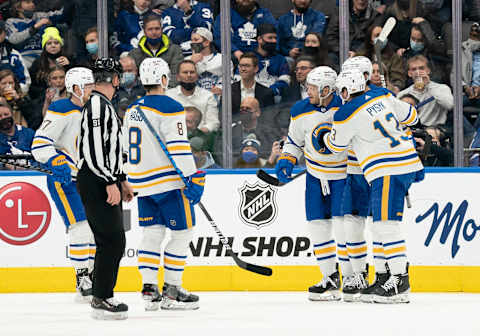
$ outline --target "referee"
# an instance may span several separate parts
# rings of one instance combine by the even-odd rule
[[[94,75],[95,87],[83,109],[80,135],[79,140],[79,171],[77,179],[79,190],[86,212],[87,218],[96,242],[96,251],[93,275],[92,317],[98,319],[127,319],[128,306],[113,299],[113,290],[116,283],[120,261],[123,255],[126,241],[122,218],[121,200],[130,201],[133,197],[133,192],[123,173],[121,122],[111,102],[113,96],[119,84],[122,69],[120,64],[112,58],[101,58],[96,61],[92,70]]]

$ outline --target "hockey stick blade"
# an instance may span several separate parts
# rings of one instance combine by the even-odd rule
[[[288,183],[286,183],[281,182],[276,178],[265,171],[261,169],[259,169],[256,174],[258,178],[267,183],[274,186],[280,187],[286,184]],[[303,170],[303,171],[294,176],[290,182],[287,182],[289,183],[306,173],[306,170]]]

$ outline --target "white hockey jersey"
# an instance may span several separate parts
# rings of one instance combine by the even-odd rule
[[[141,116],[137,109],[141,108],[146,117],[150,122],[167,148],[170,156],[186,178],[197,171],[187,136],[184,107],[179,103],[166,95],[148,95],[137,100],[127,109],[124,119],[124,125],[128,142],[127,146],[128,150],[129,163],[126,169],[128,180],[132,185],[133,189],[141,196],[146,196],[166,192],[171,190],[183,188],[184,184],[156,139]]]
[[[82,107],[73,104],[70,99],[61,99],[51,104],[46,112],[43,123],[36,132],[32,144],[32,153],[34,157],[38,162],[45,163],[52,157],[58,154],[63,154],[67,158],[68,164],[72,172],[72,176],[76,176],[78,171],[77,167],[78,157],[77,138],[80,133],[81,115]]]
[[[196,67],[199,78],[197,82],[197,85],[207,90],[210,90],[214,87],[222,87],[222,78],[223,74],[222,67],[222,53],[213,53],[203,57],[203,59],[196,63]],[[232,73],[231,77],[233,77],[233,64],[231,61],[231,69]],[[185,58],[187,59],[191,59],[191,55]]]
[[[418,118],[416,109],[410,105],[397,99],[387,89],[377,88],[355,98],[341,107],[334,117],[332,131],[324,136],[325,144],[330,151],[337,153],[347,151],[349,144],[356,154],[365,177],[369,183],[378,177],[404,174],[421,170],[423,166],[417,154],[410,137],[402,130],[401,125],[412,125],[416,123]]]
[[[291,120],[288,134],[288,138],[282,151],[295,156],[298,160],[304,153],[308,173],[320,179],[331,180],[337,180],[346,178],[347,160],[347,156],[346,152],[337,154],[325,154],[319,150],[317,135],[320,125],[327,123],[332,123],[335,112],[338,110],[342,103],[340,98],[334,94],[333,99],[327,107],[321,107],[315,106],[310,103],[309,98],[297,102],[291,109]]]

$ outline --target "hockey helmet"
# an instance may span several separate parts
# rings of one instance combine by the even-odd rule
[[[161,85],[165,90],[168,86],[170,75],[170,69],[167,62],[160,58],[146,58],[140,65],[139,73],[141,82],[144,85]],[[162,79],[165,76],[167,80],[165,87],[163,84]]]
[[[352,70],[346,70],[341,72],[337,78],[335,86],[337,90],[337,93],[344,101],[349,99],[352,94],[364,92],[366,87],[366,80],[364,74],[357,69]],[[342,96],[342,92],[345,88],[347,91],[347,96],[346,98]]]
[[[353,69],[358,70],[362,73],[367,75],[366,81],[370,80],[373,69],[372,62],[367,57],[363,56],[357,56],[349,58],[343,63],[341,71],[355,70]]]
[[[65,83],[66,91],[82,100],[84,93],[84,89],[86,85],[95,83],[94,77],[92,72],[90,69],[83,67],[76,67],[67,71],[65,75]],[[82,93],[80,97],[76,96],[74,92],[74,85],[78,85]]]
[[[119,78],[123,70],[122,65],[116,59],[109,57],[111,58],[100,58],[95,61],[92,69],[96,84],[99,82],[103,82],[112,83],[114,76],[112,75],[117,74]]]
[[[306,79],[306,83],[312,85],[316,86],[320,95],[325,87],[329,87],[330,93],[334,92],[335,88],[335,84],[337,76],[337,73],[331,68],[327,66],[320,66],[311,70],[308,74]]]

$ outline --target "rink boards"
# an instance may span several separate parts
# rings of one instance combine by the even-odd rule
[[[264,277],[243,270],[235,266],[200,209],[196,208],[197,224],[184,277],[185,286],[191,290],[277,290],[281,291],[302,290],[319,281],[321,276],[313,256],[304,213],[305,177],[281,188],[270,187],[256,178],[253,170],[239,171],[220,170],[208,174],[203,203],[225,236],[229,237],[235,251],[246,261],[273,267],[273,277]],[[414,185],[409,192],[413,208],[405,209],[403,229],[406,235],[412,287],[413,291],[455,291],[480,292],[480,226],[479,169],[437,169],[429,170],[423,183]],[[74,274],[67,257],[65,227],[47,190],[45,176],[28,172],[1,172],[0,177],[0,292],[49,292],[74,290]],[[140,289],[141,281],[136,265],[137,248],[141,235],[138,223],[136,202],[125,206],[124,215],[127,227],[127,245],[120,272],[117,291],[135,291]],[[164,274],[160,271],[160,283]]]

